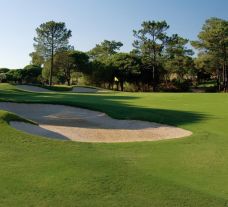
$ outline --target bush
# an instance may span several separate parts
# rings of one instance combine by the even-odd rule
[[[190,80],[182,80],[172,79],[174,80],[170,81],[167,83],[160,84],[159,90],[165,92],[189,92],[191,88],[192,84],[192,81]]]
[[[137,92],[138,90],[136,85],[132,83],[125,82],[124,85],[124,91],[131,92]]]

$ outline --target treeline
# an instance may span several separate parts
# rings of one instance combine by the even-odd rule
[[[11,69],[11,70],[7,68],[0,68],[0,82],[5,83],[7,82],[19,84],[40,84],[42,81],[42,69],[40,66],[34,65],[28,65],[21,69]]]
[[[219,91],[228,91],[228,85],[227,50],[228,42],[228,21],[216,18],[210,18],[204,24],[198,36],[198,40],[192,41],[178,35],[179,34],[168,35],[169,26],[166,21],[145,21],[138,30],[133,30],[134,39],[133,45],[134,49],[128,53],[119,52],[123,46],[122,42],[105,40],[87,52],[76,51],[73,46],[69,45],[69,38],[72,36],[71,31],[66,28],[65,23],[52,21],[40,25],[36,31],[37,35],[34,39],[34,45],[35,51],[30,54],[32,60],[32,64],[19,72],[14,71],[1,72],[1,80],[5,79],[9,81],[49,84],[85,84],[94,85],[106,88],[125,91],[188,91],[206,82],[212,83],[212,89]],[[198,51],[198,55],[194,56],[193,50],[189,48],[190,43]],[[19,75],[17,73],[24,73]],[[27,72],[31,70],[31,73]],[[34,77],[28,78],[30,76]]]

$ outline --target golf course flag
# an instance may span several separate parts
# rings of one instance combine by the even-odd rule
[[[117,82],[119,82],[119,79],[116,77],[114,77],[114,81]]]

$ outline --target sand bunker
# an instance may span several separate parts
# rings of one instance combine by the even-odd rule
[[[85,87],[77,86],[76,88],[75,86],[71,92],[80,93],[95,93],[100,92],[98,93],[108,92],[108,90],[97,88],[93,88]]]
[[[103,113],[84,109],[60,105],[40,104],[28,104],[1,102],[0,105],[0,109],[9,111],[17,114],[22,117],[32,120],[40,124],[37,126],[21,122],[10,122],[11,126],[17,129],[33,134],[53,138],[86,142],[124,142],[147,141],[152,141],[175,138],[180,138],[193,134],[189,131],[175,127],[150,122],[131,120],[117,120],[110,117]]]
[[[77,86],[78,87],[74,87],[71,91],[64,91],[62,92],[71,93],[91,93],[104,92],[108,92],[108,90],[96,88],[85,87]],[[18,89],[32,92],[54,92],[56,91],[49,90],[38,86],[22,85],[17,85],[17,87]]]
[[[17,85],[16,87],[21,90],[23,90],[33,92],[54,92],[47,89],[40,87],[36,86],[24,85]]]

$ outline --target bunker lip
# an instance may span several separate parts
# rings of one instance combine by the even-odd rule
[[[68,93],[91,93],[104,92],[102,93],[108,92],[108,90],[96,88],[85,87],[81,86],[75,86],[77,87],[72,87],[74,88],[70,91],[63,91],[61,92]],[[56,92],[48,89],[47,89],[37,86],[25,85],[17,85],[16,87],[21,90],[23,90],[31,92]]]
[[[120,120],[114,119],[103,113],[95,111],[79,108],[61,105],[41,104],[28,104],[16,103],[0,102],[0,109],[15,113],[27,119],[33,120],[39,124],[39,126],[29,124],[22,122],[10,122],[11,126],[19,130],[32,134],[52,138],[84,142],[103,142],[107,143],[124,142],[155,141],[169,139],[186,137],[192,134],[190,131],[175,127],[151,122],[132,120]]]
[[[52,91],[38,86],[26,85],[16,85],[16,86],[18,89],[27,91],[32,92],[54,92]]]

